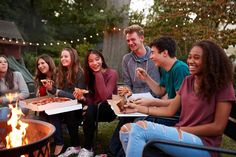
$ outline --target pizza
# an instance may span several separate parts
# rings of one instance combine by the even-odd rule
[[[130,95],[131,97],[132,93],[129,87],[125,86],[120,86],[118,89],[118,94],[121,96],[125,96],[125,95],[129,97]]]
[[[75,89],[76,92],[80,92],[84,94],[90,93],[89,92],[89,91],[85,89],[75,88]]]
[[[52,83],[53,85],[54,81],[53,80],[47,79],[41,79],[43,80],[39,80],[44,84],[48,83]]]
[[[39,106],[44,105],[50,103],[57,102],[61,102],[70,101],[71,99],[64,97],[48,97],[46,98],[45,98],[37,100],[32,101],[31,104]]]

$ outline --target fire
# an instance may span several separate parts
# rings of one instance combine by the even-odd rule
[[[7,122],[7,124],[11,126],[12,130],[7,136],[6,139],[6,148],[9,148],[21,146],[29,143],[26,137],[26,129],[28,126],[28,124],[21,121],[20,119],[22,115],[24,115],[21,110],[18,106],[17,101],[16,102],[15,108],[12,104],[9,104],[9,109],[10,107],[11,113],[12,113],[10,118]],[[10,102],[10,103],[15,99],[17,98],[17,94],[8,94],[6,96]]]

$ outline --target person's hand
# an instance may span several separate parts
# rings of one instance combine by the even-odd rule
[[[77,88],[76,87],[73,93],[73,94],[76,99],[83,100],[85,99],[84,94],[88,93],[90,91],[83,89]]]
[[[42,82],[42,83],[44,87],[46,87],[47,90],[52,90],[54,81],[53,80],[45,79],[40,81]]]
[[[137,106],[137,104],[130,102],[128,102],[124,105],[125,109],[122,113],[126,113],[124,114],[130,113],[134,113],[138,111]]]
[[[126,95],[128,97],[132,95],[131,89],[127,86],[119,86],[118,89],[118,94],[121,96],[125,96]]]
[[[153,104],[154,99],[148,98],[139,98],[135,100],[134,99],[134,103],[138,105],[147,106],[151,106],[151,104]]]
[[[147,72],[143,69],[141,68],[137,68],[136,71],[136,76],[140,79],[144,81],[146,81],[148,77],[148,76]]]

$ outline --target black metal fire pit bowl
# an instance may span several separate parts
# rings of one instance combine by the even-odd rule
[[[21,146],[8,149],[6,148],[0,149],[0,157],[20,157],[21,155],[25,155],[25,157],[49,157],[50,155],[50,140],[55,131],[55,127],[49,123],[37,120],[27,119],[22,120],[22,121],[29,124],[28,128],[26,130],[26,136],[29,142],[30,143],[22,146]],[[5,141],[5,138],[10,131],[11,131],[11,127],[7,125],[7,121],[0,121],[0,141]]]

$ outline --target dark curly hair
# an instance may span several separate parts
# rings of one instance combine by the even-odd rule
[[[200,89],[199,93],[203,93],[203,96],[209,99],[219,90],[224,87],[228,84],[233,82],[233,71],[232,64],[223,49],[215,43],[211,41],[207,40],[203,40],[193,45],[193,47],[196,46],[200,47],[203,51],[202,62],[202,80],[200,84],[199,91]]]

